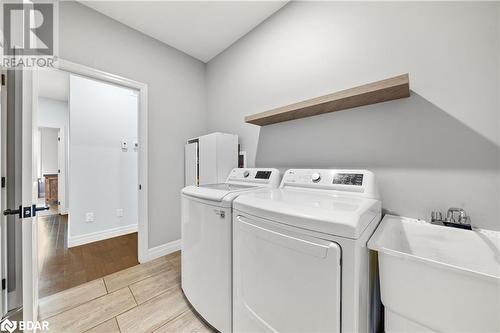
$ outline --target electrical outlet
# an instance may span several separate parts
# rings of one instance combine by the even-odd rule
[[[85,218],[86,222],[94,222],[94,213],[92,212],[88,212],[87,214],[86,212]]]
[[[119,208],[121,209],[117,209],[116,212],[116,216],[119,217],[123,217],[124,211],[123,213],[123,209]]]

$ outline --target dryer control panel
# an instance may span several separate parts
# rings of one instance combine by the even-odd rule
[[[236,168],[231,171],[228,177],[226,183],[230,184],[234,184],[262,186],[274,187],[275,188],[279,186],[281,179],[279,170],[270,168]]]
[[[365,170],[331,169],[290,169],[285,172],[280,187],[297,187],[321,189],[347,193],[352,193],[363,197],[378,198],[378,190],[376,186],[374,174],[371,171]]]

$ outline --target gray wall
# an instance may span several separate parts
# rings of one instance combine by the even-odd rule
[[[444,210],[451,206],[460,206],[469,211],[475,226],[500,230],[499,215],[499,100],[499,3],[425,3],[391,2],[383,3],[295,2],[287,5],[261,25],[207,64],[208,130],[238,133],[243,150],[247,151],[250,166],[288,167],[350,167],[371,169],[377,174],[384,208],[388,212],[418,218],[429,218],[431,210]],[[247,115],[406,72],[410,74],[412,95],[406,99],[262,127],[245,124],[243,118]]]
[[[75,2],[60,2],[60,15],[59,45],[61,58],[136,80],[148,84],[149,160],[149,182],[148,186],[149,202],[149,247],[151,248],[180,238],[180,190],[183,186],[184,162],[184,143],[187,138],[206,133],[205,64],[191,57]]]

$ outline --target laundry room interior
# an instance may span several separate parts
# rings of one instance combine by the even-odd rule
[[[55,68],[27,72],[37,89],[22,88],[23,98],[42,99],[29,110],[40,126],[33,134],[43,155],[45,138],[52,137],[52,166],[45,171],[44,155],[37,156],[38,192],[30,221],[45,225],[32,257],[28,257],[12,214],[21,218],[23,207],[14,212],[8,180],[1,234],[7,246],[1,256],[2,278],[7,277],[7,290],[0,295],[1,322],[19,320],[47,323],[50,332],[414,332],[500,332],[500,1],[392,2],[368,1],[57,1],[57,53]],[[58,101],[73,109],[64,115],[64,125],[43,125],[44,105],[53,94],[43,83],[58,75],[65,80],[66,96]],[[64,175],[57,161],[58,133],[64,133]],[[19,270],[20,258],[41,269],[26,276]],[[20,164],[2,162],[2,175],[9,177]],[[59,177],[59,193],[50,194],[50,177]],[[11,157],[8,137],[1,157]],[[2,116],[8,120],[11,110],[2,106]],[[128,107],[114,101],[122,93]],[[9,242],[4,234],[17,238]],[[59,263],[47,260],[59,256]]]

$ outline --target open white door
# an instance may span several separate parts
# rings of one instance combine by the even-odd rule
[[[2,88],[7,91],[2,94],[2,128],[5,133],[2,133],[2,176],[5,176],[6,191],[3,190],[2,207],[6,222],[2,222],[2,232],[7,233],[8,237],[0,237],[0,241],[7,242],[0,247],[7,262],[3,268],[7,271],[5,275],[8,298],[2,297],[2,316],[8,311],[22,307],[24,321],[36,321],[38,305],[38,279],[36,214],[37,178],[34,154],[33,134],[34,124],[33,110],[37,110],[32,97],[33,82],[36,72],[28,71],[10,70],[4,73],[3,80],[5,84]]]
[[[33,100],[33,90],[36,71],[11,70],[6,72],[4,77],[6,94],[2,99],[5,105],[5,111],[2,115],[2,128],[6,131],[2,135],[5,141],[2,145],[2,165],[5,165],[6,186],[3,215],[7,216],[6,230],[9,235],[7,246],[0,246],[2,250],[6,251],[7,268],[7,289],[9,296],[7,300],[7,310],[4,302],[2,315],[8,310],[16,309],[22,306],[24,321],[36,321],[38,306],[38,276],[36,211],[37,185],[36,158],[34,158],[34,145],[35,115],[36,105]],[[0,239],[6,241],[5,236]]]

